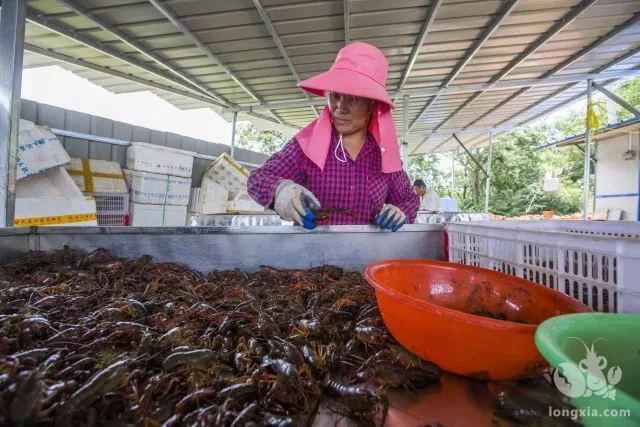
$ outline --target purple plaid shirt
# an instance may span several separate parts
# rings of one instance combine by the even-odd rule
[[[248,180],[248,191],[252,198],[265,207],[272,206],[277,185],[284,179],[289,179],[309,189],[319,200],[323,208],[349,209],[349,212],[333,212],[324,224],[366,224],[373,223],[375,217],[386,203],[397,206],[406,214],[408,223],[413,223],[419,204],[419,198],[414,192],[405,172],[381,173],[381,152],[373,137],[369,136],[354,162],[347,153],[347,163],[342,163],[335,158],[334,153],[337,143],[336,133],[334,131],[325,165],[324,172],[306,156],[294,138],[275,154],[262,166],[252,172]]]

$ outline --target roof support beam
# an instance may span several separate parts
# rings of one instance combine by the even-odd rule
[[[465,54],[465,55],[456,65],[441,86],[441,88],[446,88],[456,79],[463,69],[475,56],[478,52],[491,37],[504,21],[512,12],[518,4],[520,0],[510,0],[494,18],[482,34],[473,44]],[[425,106],[411,124],[409,130],[413,129],[418,122],[437,100],[440,95],[435,95]]]
[[[640,11],[632,17],[589,45],[574,54],[547,72],[543,74],[542,78],[550,77],[564,70],[573,64],[591,53],[596,49],[617,36],[624,31],[640,22]],[[513,100],[529,91],[531,87],[525,87],[501,102],[471,122],[468,126],[472,126],[494,112]]]
[[[25,43],[25,51],[57,60],[68,64],[80,66],[89,69],[111,76],[134,82],[151,89],[154,89],[196,100],[219,108],[226,108],[226,107],[203,95],[179,89],[175,87],[166,85],[112,69],[103,67],[86,61],[82,59],[72,57],[33,45],[29,43]],[[248,115],[278,124],[279,122],[268,116],[251,111]],[[282,123],[288,126],[295,127],[297,126],[287,123]]]
[[[613,101],[633,114],[636,118],[640,118],[640,111],[630,104],[627,101],[606,89],[605,87],[595,83],[596,82],[591,82],[592,86],[593,87]]]
[[[300,77],[296,70],[294,65],[291,60],[267,12],[262,5],[260,0],[253,0],[253,3],[270,35],[272,36],[273,40],[288,66],[297,83],[301,81]],[[311,104],[311,107],[316,117],[320,116],[315,106]],[[305,92],[305,97],[310,100],[310,96]]]
[[[131,81],[152,89],[161,90],[170,93],[186,97],[212,105],[219,107],[224,107],[223,105],[203,95],[180,89],[150,80],[145,79],[134,75],[118,71],[112,68],[107,68],[84,60],[80,58],[76,58],[34,45],[30,43],[25,43],[25,51],[26,51],[63,62],[68,64],[75,65],[103,73],[107,75]]]
[[[579,4],[570,11],[550,28],[546,32],[541,35],[497,74],[492,77],[489,82],[490,85],[494,84],[509,74],[548,41],[572,23],[579,15],[583,13],[596,3],[599,0],[582,0]],[[451,113],[433,129],[436,131],[479,97],[486,91],[480,91],[475,93]],[[415,153],[420,147],[419,144],[411,153]]]
[[[189,76],[176,68],[168,64],[166,60],[153,53],[149,49],[133,39],[129,36],[93,14],[84,7],[71,0],[56,0],[77,14],[91,21],[101,29],[111,34],[130,47],[136,50],[154,62],[199,90],[203,93],[223,103],[232,104],[223,97],[196,81],[193,77]]]
[[[160,12],[177,28],[202,51],[203,51],[208,58],[215,63],[246,93],[256,101],[260,101],[257,95],[250,89],[221,61],[219,57],[194,34],[180,19],[163,1],[157,0],[147,0]]]
[[[530,110],[570,89],[574,88],[579,82],[566,85],[548,96],[523,109],[497,124],[497,126],[503,125],[529,110]],[[531,117],[517,123],[513,127],[521,126],[529,123],[554,111],[564,106],[572,103],[586,96],[587,92],[583,91],[577,95],[543,111]],[[604,74],[606,69],[617,65],[636,55],[640,54],[640,46],[638,46],[606,64],[596,69],[595,73]],[[621,77],[616,77],[605,81],[600,84],[602,86],[607,86],[617,81]],[[627,71],[634,73],[640,72],[640,65]],[[437,150],[437,146],[432,151]]]
[[[192,32],[180,19],[170,7],[160,0],[149,0],[150,3],[159,11],[177,28],[202,51],[203,51],[208,58],[215,63],[246,93],[252,98],[262,104],[263,100],[240,79],[233,72],[212,50],[201,41],[199,37]],[[269,112],[282,124],[282,120],[272,111]]]
[[[497,128],[497,132],[502,133],[521,126],[525,125],[549,114],[563,107],[571,104],[583,98],[587,95],[587,91],[585,90],[560,103],[546,109],[516,124],[500,126]],[[501,122],[504,123],[534,107],[542,103],[559,95],[563,92],[575,86],[576,85],[568,85],[555,92],[551,95],[514,115],[510,118]],[[603,86],[607,86],[618,81],[620,79],[611,79],[600,84]],[[470,139],[469,142],[477,140],[484,137],[483,134]],[[432,152],[436,150],[447,142],[447,140],[435,147]],[[482,140],[481,140],[472,144],[475,148]],[[634,68],[640,72],[640,66]]]
[[[93,49],[103,54],[139,69],[152,75],[191,92],[206,96],[206,95],[186,82],[177,79],[157,69],[128,56],[108,46],[94,38],[84,35],[65,25],[55,21],[35,12],[28,10],[27,15],[27,20],[50,31],[54,32]],[[226,105],[226,103],[216,98],[210,98],[220,105]]]
[[[391,93],[392,97],[408,95],[411,97],[432,96],[450,94],[473,93],[479,91],[496,91],[522,88],[527,87],[553,86],[560,84],[581,82],[587,79],[592,79],[596,81],[601,81],[616,78],[635,76],[640,74],[637,70],[621,70],[619,71],[603,72],[599,73],[571,74],[535,79],[509,80],[498,82],[494,84],[475,84],[455,86],[451,86],[441,89],[414,89]],[[254,111],[278,108],[296,108],[308,106],[309,102],[301,99],[269,102],[261,105],[257,104],[253,105],[244,105],[238,109],[241,111]],[[317,105],[324,105],[326,101],[319,98],[310,102]]]
[[[463,149],[470,158],[483,173],[485,177],[489,177],[489,175],[485,168],[482,165],[469,150],[465,145],[458,137],[456,134],[452,134],[453,137]]]
[[[443,1],[441,0],[432,0],[430,7],[416,42],[413,48],[397,89],[397,91],[401,91],[408,79],[418,57],[421,49],[435,19],[438,10]]]
[[[351,0],[343,0],[344,20],[344,29],[345,45],[351,43],[351,34],[350,36],[351,28]]]

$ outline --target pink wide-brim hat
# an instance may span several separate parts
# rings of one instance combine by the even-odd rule
[[[385,86],[388,73],[388,63],[383,53],[375,47],[364,42],[356,42],[348,45],[340,50],[332,67],[327,71],[300,82],[298,86],[309,93],[320,96],[326,96],[327,92],[334,92],[368,98],[377,101],[369,123],[368,130],[380,147],[382,172],[390,173],[402,170],[402,164],[395,126],[391,113],[393,103],[386,90]],[[323,171],[326,161],[332,136],[332,113],[327,105],[319,117],[296,134],[295,137],[304,154]]]
[[[330,91],[363,97],[379,101],[393,108],[393,103],[386,90],[385,86],[388,74],[388,63],[383,53],[378,48],[363,42],[356,42],[348,45],[340,50],[331,68],[327,71],[300,82],[298,86],[312,94],[320,96],[324,96]]]

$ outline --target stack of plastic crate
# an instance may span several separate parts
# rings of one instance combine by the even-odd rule
[[[610,312],[640,313],[640,224],[632,222],[556,221],[498,221],[488,222],[451,223],[447,225],[450,261],[499,271],[523,278],[566,294],[582,302],[597,311]]]
[[[129,225],[129,197],[128,193],[101,193],[94,196],[96,203],[98,225],[103,226],[110,226]]]

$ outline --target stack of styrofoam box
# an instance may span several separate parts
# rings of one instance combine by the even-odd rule
[[[259,212],[264,211],[263,207],[256,203],[251,203],[251,200],[247,194],[247,181],[249,174],[247,170],[226,153],[223,153],[209,166],[203,177],[200,198],[203,208],[208,206],[214,208],[220,209],[220,199],[223,195],[221,188],[227,189],[227,202],[225,207],[226,211],[235,213],[242,212]],[[201,212],[204,213],[218,213],[216,212]]]
[[[20,120],[15,211],[14,224],[19,227],[32,226],[97,226],[95,199],[85,197],[63,166],[70,162],[70,158],[55,135],[46,128],[25,120]]]
[[[128,191],[122,170],[117,162],[98,160],[92,160],[72,158],[67,170],[75,182],[84,194],[95,198],[96,202],[98,226],[115,226],[128,225],[129,217],[129,196]]]
[[[187,207],[190,197],[191,179],[194,157],[194,153],[187,151],[144,143],[134,142],[127,150],[127,169],[125,175],[130,188],[131,202],[131,226],[185,226],[187,217]]]

